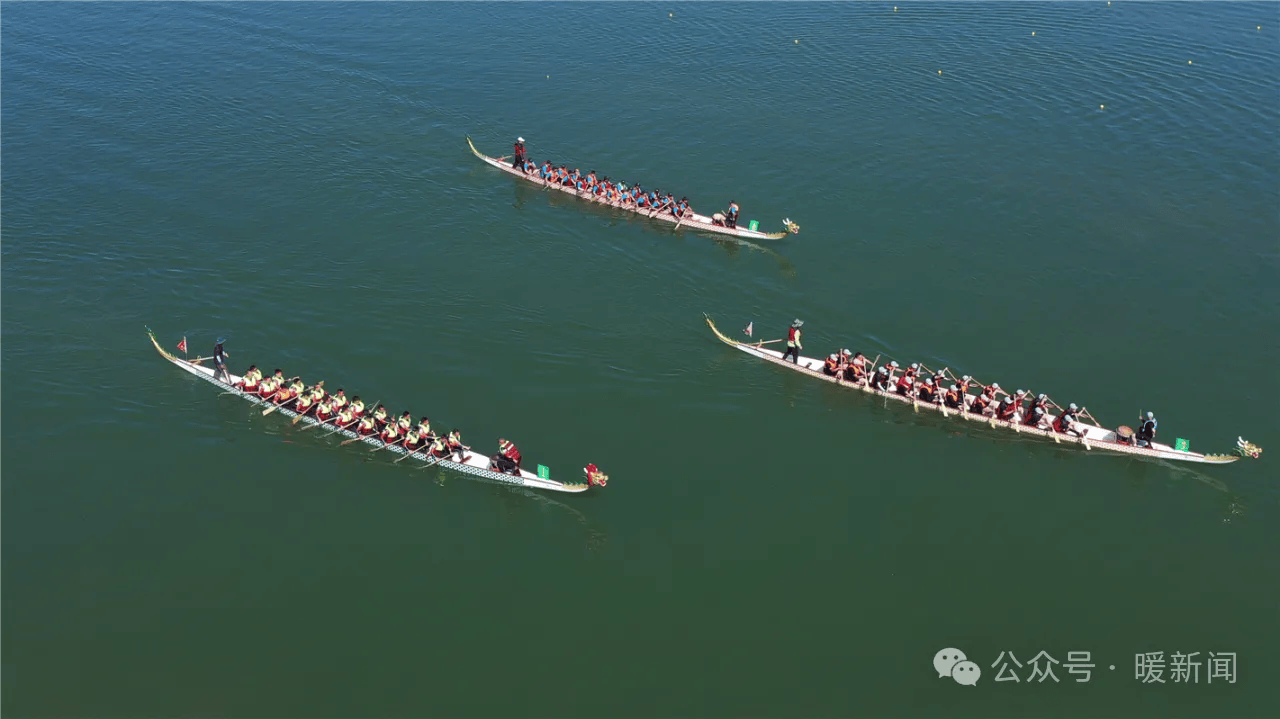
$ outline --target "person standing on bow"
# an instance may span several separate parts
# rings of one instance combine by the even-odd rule
[[[786,349],[782,357],[782,361],[786,361],[789,356],[792,357],[793,364],[798,364],[799,352],[802,348],[801,337],[801,328],[804,323],[799,319],[795,319],[788,331]]]
[[[526,160],[526,151],[523,138],[519,136],[514,144],[514,157],[512,163],[512,167],[518,169],[522,168]]]
[[[1145,412],[1145,420],[1140,417],[1141,423],[1136,434],[1137,446],[1142,447],[1150,447],[1156,433],[1158,423],[1152,411]]]
[[[226,361],[230,354],[225,351],[223,344],[228,340],[220,336],[217,340],[213,353],[214,367],[214,375],[215,379],[220,379],[229,384],[230,382],[230,376],[226,366]]]

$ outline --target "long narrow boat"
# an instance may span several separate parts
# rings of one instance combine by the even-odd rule
[[[789,232],[795,234],[799,232],[799,226],[784,218],[785,231],[773,233],[763,232],[740,226],[735,228],[714,224],[711,217],[693,213],[682,220],[670,214],[662,213],[652,216],[650,210],[623,205],[619,202],[609,202],[602,198],[579,192],[573,188],[546,181],[539,177],[514,168],[505,159],[487,156],[478,151],[468,135],[467,142],[475,156],[492,166],[507,173],[534,184],[566,193],[582,199],[647,217],[654,220],[697,230],[751,240],[777,240],[786,237]]]
[[[911,406],[917,412],[922,409],[941,412],[944,417],[977,422],[1035,438],[1040,438],[1058,443],[1079,444],[1085,449],[1180,461],[1219,464],[1231,463],[1245,456],[1257,458],[1262,450],[1240,438],[1237,443],[1237,454],[1223,455],[1209,455],[1181,450],[1154,441],[1149,449],[1118,441],[1115,431],[1082,421],[1076,422],[1075,429],[1083,431],[1083,437],[1040,429],[969,412],[968,407],[974,397],[968,394],[964,399],[966,410],[962,411],[899,394],[875,389],[862,382],[855,383],[835,378],[823,373],[824,361],[802,356],[795,363],[782,360],[782,352],[764,348],[761,343],[744,343],[725,336],[716,326],[709,316],[704,315],[706,322],[719,340],[751,356],[814,378]],[[1050,414],[1045,418],[1051,423],[1057,416]]]
[[[546,490],[575,493],[587,491],[593,483],[602,486],[607,477],[600,474],[577,483],[566,483],[550,479],[548,471],[544,477],[521,469],[519,476],[489,470],[489,456],[474,452],[462,462],[433,458],[424,451],[412,452],[414,459],[461,472],[472,477],[508,485],[513,485]],[[151,330],[147,327],[147,333],[157,351],[166,359],[183,370],[218,387],[228,394],[235,394],[253,404],[269,407],[276,406],[271,402],[255,395],[240,391],[233,385],[242,379],[233,373],[231,385],[215,377],[213,369],[175,356],[164,349],[159,343]],[[332,431],[351,439],[359,439],[365,444],[375,447],[381,447],[385,444],[375,436],[363,436],[350,429],[341,429],[329,423],[323,424]],[[275,412],[286,417],[298,417],[299,413],[281,405]],[[386,451],[403,456],[408,451],[398,445],[386,446]],[[309,415],[303,415],[300,421],[315,426],[322,423]]]

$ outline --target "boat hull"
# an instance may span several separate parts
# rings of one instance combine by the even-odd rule
[[[497,483],[553,491],[574,493],[585,492],[589,487],[585,480],[580,484],[568,484],[540,477],[522,469],[519,476],[488,470],[489,456],[473,452],[467,460],[459,462],[448,459],[434,460],[433,465],[457,471],[474,478]],[[152,334],[150,340],[163,357],[181,369],[197,377],[256,405],[271,407],[275,404],[254,394],[238,390],[233,385],[242,378],[231,374],[231,385],[215,377],[213,369],[196,364],[175,356],[163,349]],[[360,439],[361,443],[380,448],[384,443],[375,436],[362,436],[350,429],[339,429],[326,422],[325,427],[336,430],[335,434],[351,439]],[[298,417],[299,413],[286,406],[277,408],[275,412],[286,417]],[[388,446],[385,451],[402,456],[410,452],[399,446]],[[424,451],[414,451],[413,458],[425,462],[432,458]],[[322,424],[318,420],[306,414],[298,421],[311,425]]]
[[[889,391],[875,389],[863,383],[851,383],[823,373],[824,361],[802,356],[795,363],[782,360],[783,353],[755,344],[742,343],[726,336],[719,331],[709,316],[706,321],[719,340],[751,356],[814,378],[913,407],[915,411],[928,411],[939,412],[945,417],[985,424],[992,428],[1012,431],[1020,435],[1047,440],[1058,444],[1077,445],[1086,450],[1108,452],[1149,458],[1201,463],[1226,464],[1241,459],[1239,455],[1210,455],[1178,450],[1160,443],[1152,443],[1152,448],[1140,447],[1118,442],[1114,431],[1080,421],[1074,427],[1084,433],[1082,437],[1045,430],[966,411],[972,395],[965,397],[966,410],[962,411]],[[1052,422],[1057,416],[1049,414],[1046,421]]]
[[[575,189],[554,183],[550,183],[535,175],[531,175],[512,167],[504,158],[493,158],[480,153],[468,136],[467,141],[473,154],[488,164],[504,172],[536,185],[559,191],[585,200],[635,214],[649,216],[650,211],[627,206],[619,202],[610,202],[596,196],[580,193]],[[787,236],[787,232],[770,233],[755,231],[742,227],[730,228],[714,224],[710,217],[694,213],[682,221],[673,215],[660,212],[649,219],[692,229],[750,240],[778,240]]]

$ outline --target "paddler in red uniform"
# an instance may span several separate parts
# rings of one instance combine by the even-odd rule
[[[1054,421],[1052,426],[1055,431],[1059,433],[1070,433],[1082,438],[1085,434],[1074,426],[1078,421],[1079,408],[1076,404],[1071,403],[1068,408],[1061,413]]]
[[[996,419],[1009,422],[1018,422],[1018,406],[1011,397],[1006,396],[999,406],[996,412]]]
[[[798,364],[799,353],[802,348],[801,338],[803,321],[797,318],[793,322],[791,326],[788,330],[786,345],[786,349],[781,359],[785,362],[788,357],[792,357],[793,364]]]
[[[526,159],[526,151],[523,138],[519,136],[514,144],[514,155],[512,165],[512,167],[518,169],[522,167]]]

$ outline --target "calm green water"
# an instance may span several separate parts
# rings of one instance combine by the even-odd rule
[[[10,716],[654,716],[1275,717],[1280,525],[1275,367],[1280,366],[1280,15],[1275,4],[1089,2],[1049,4],[479,4],[5,4],[3,22],[3,712]],[[810,355],[845,347],[940,366],[1082,403],[1113,426],[1155,409],[1163,438],[1188,437],[1197,451],[1227,452],[1240,434],[1269,450],[1260,462],[1179,467],[1055,449],[908,413],[755,361],[716,342],[701,321],[706,311],[732,334],[750,321],[768,339],[802,316]],[[486,452],[500,433],[562,478],[595,461],[613,478],[606,491],[552,496],[490,486],[300,433],[162,362],[145,339],[146,323],[172,348],[184,334],[202,356],[223,333],[235,366],[278,367],[453,426]],[[803,233],[765,249],[684,233],[525,187],[471,157],[464,135],[495,156],[523,134],[532,154],[687,195],[703,211],[735,200],[768,230],[793,217]],[[1237,652],[1237,683],[1145,684],[1134,678],[1135,652]],[[1042,649],[1058,661],[1087,650],[1096,666],[1089,682],[1027,683],[1030,659]],[[960,647],[983,671],[973,688],[937,676],[931,660],[944,647]],[[1003,651],[1024,663],[1019,683],[994,681]]]

